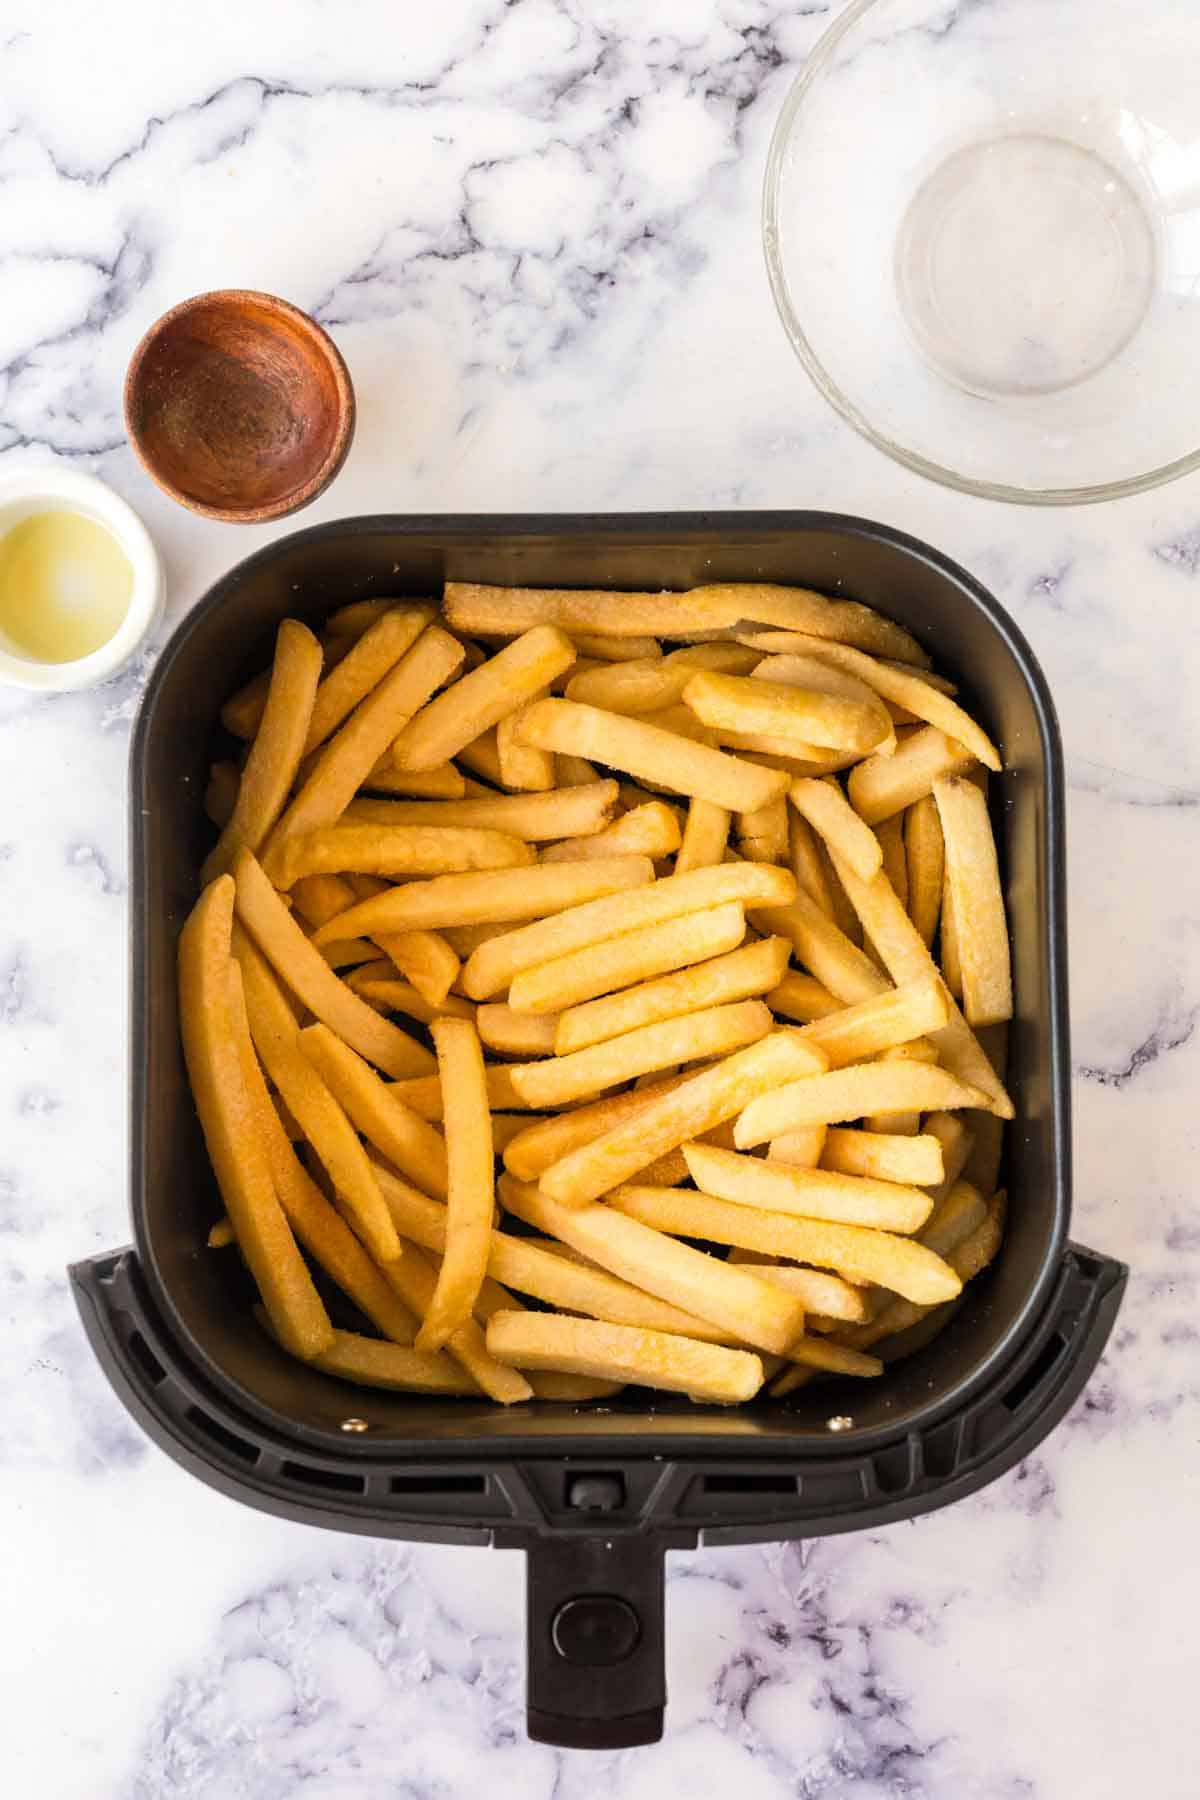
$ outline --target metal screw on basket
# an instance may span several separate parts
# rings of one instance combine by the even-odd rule
[[[852,1429],[854,1424],[853,1418],[848,1415],[833,1415],[826,1420],[826,1428],[831,1432],[840,1433]]]
[[[340,1429],[344,1432],[357,1434],[366,1432],[370,1429],[368,1421],[358,1417],[347,1417],[341,1421]]]

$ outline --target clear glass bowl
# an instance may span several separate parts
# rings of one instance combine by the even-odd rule
[[[1144,490],[1200,465],[1200,0],[853,0],[817,45],[785,104],[771,144],[764,195],[764,246],[775,302],[797,353],[826,398],[873,443],[918,472],[965,491],[1028,504],[1093,501]]]

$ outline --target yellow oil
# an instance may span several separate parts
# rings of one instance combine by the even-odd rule
[[[111,639],[127,614],[133,587],[133,566],[111,531],[91,517],[71,509],[55,509],[28,515],[0,536],[0,632],[10,651],[36,662],[62,663],[88,656]]]

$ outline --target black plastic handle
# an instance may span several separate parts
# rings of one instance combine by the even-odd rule
[[[527,1555],[527,1728],[530,1739],[565,1748],[611,1750],[652,1743],[661,1738],[666,1695],[664,1657],[664,1550],[661,1540],[646,1534],[600,1535],[591,1533],[549,1538],[530,1546]]]

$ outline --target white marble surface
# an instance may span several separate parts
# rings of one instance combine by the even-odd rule
[[[141,0],[5,0],[0,28],[0,451],[93,468],[138,505],[165,552],[173,626],[213,578],[268,534],[201,523],[173,508],[143,480],[121,438],[120,373],[138,334],[169,303],[210,285],[257,285],[286,294],[333,328],[359,388],[360,433],[343,477],[303,522],[364,510],[827,506],[872,515],[934,540],[988,581],[1030,635],[1056,693],[1068,750],[1078,1238],[1132,1261],[1130,1292],[1111,1352],[1069,1420],[1029,1464],[952,1512],[849,1540],[678,1556],[670,1564],[668,1736],[660,1747],[590,1760],[523,1741],[518,1556],[361,1543],[263,1519],[200,1487],[146,1443],[96,1373],[72,1310],[63,1265],[125,1240],[125,762],[143,666],[95,693],[47,700],[0,692],[0,1570],[0,1790],[11,1800],[428,1800],[474,1793],[531,1800],[738,1795],[740,1800],[1065,1800],[1196,1793],[1190,1710],[1200,1664],[1195,1523],[1200,1497],[1200,1220],[1195,1183],[1200,984],[1199,480],[1099,511],[1008,511],[924,486],[850,436],[809,388],[772,315],[758,246],[758,194],[768,134],[790,78],[829,15],[819,0],[460,0],[414,10],[377,0],[272,0],[185,10]]]

